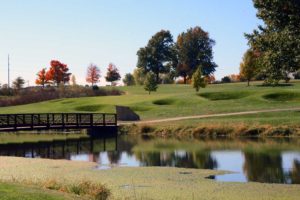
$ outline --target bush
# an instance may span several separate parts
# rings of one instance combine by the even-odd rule
[[[96,89],[89,87],[84,87],[78,86],[74,87],[69,86],[65,87],[53,88],[55,87],[42,88],[38,87],[22,89],[14,96],[8,96],[0,98],[0,107],[19,105],[33,103],[50,100],[62,98],[76,98],[81,97],[104,96],[114,96],[123,94],[123,92],[114,88],[100,88]]]
[[[222,78],[221,81],[223,83],[230,83],[231,81],[230,77],[228,76],[226,76]]]
[[[92,88],[94,91],[97,90],[99,90],[99,87],[97,85],[93,85]]]

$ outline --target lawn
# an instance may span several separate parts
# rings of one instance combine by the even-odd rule
[[[73,200],[77,199],[79,200],[79,198],[72,195],[60,192],[52,191],[35,187],[25,186],[24,185],[9,183],[11,184],[5,183],[1,183],[0,181],[0,199],[3,200]]]
[[[122,105],[129,106],[141,116],[142,120],[157,119],[172,117],[219,113],[224,113],[256,110],[267,109],[300,107],[300,82],[292,82],[290,86],[268,87],[261,86],[261,82],[257,82],[248,88],[245,83],[235,83],[227,84],[209,85],[198,93],[189,85],[160,85],[157,92],[152,93],[149,96],[142,86],[118,87],[125,92],[125,95],[119,96],[90,97],[80,98],[60,99],[44,102],[26,105],[0,108],[0,113],[17,113],[50,112],[115,112],[114,105]],[[300,117],[300,112],[287,112],[287,115],[283,113],[262,114],[257,118],[252,116],[238,117],[238,120],[256,122],[271,123],[281,122],[284,118],[284,122],[295,123],[299,121]],[[226,117],[229,121],[236,120],[237,117]],[[269,120],[264,116],[271,116]],[[210,121],[209,119],[204,121]]]

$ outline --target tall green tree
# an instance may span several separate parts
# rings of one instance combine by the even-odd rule
[[[124,84],[128,86],[136,85],[135,84],[135,80],[132,74],[131,73],[127,73],[124,78],[123,81]]]
[[[195,88],[197,93],[198,91],[199,93],[199,89],[202,88],[206,87],[206,83],[205,78],[206,77],[202,76],[201,68],[199,67],[195,72],[192,77],[192,82],[193,88]]]
[[[240,75],[242,79],[247,80],[247,84],[248,86],[250,85],[250,81],[257,75],[259,67],[258,67],[259,65],[258,58],[255,54],[253,50],[246,50],[248,51],[244,54],[242,63],[240,65]]]
[[[153,92],[157,90],[158,86],[156,78],[156,76],[153,72],[149,72],[146,77],[144,85],[144,89],[149,92],[149,96],[151,93],[152,92]]]
[[[171,66],[172,66],[173,56],[173,44],[174,46],[173,38],[170,32],[165,30],[161,30],[161,31],[157,33],[149,40],[148,44],[144,47],[139,49],[137,53],[138,57],[138,60],[137,67],[142,68],[147,72],[153,72],[156,76],[156,82],[159,83],[159,74],[168,72]]]
[[[177,61],[173,62],[177,71],[178,75],[184,78],[184,82],[186,85],[187,78],[191,78],[194,72],[200,67],[203,75],[207,76],[212,74],[215,70],[217,66],[213,61],[213,51],[212,49],[216,42],[209,37],[209,33],[204,31],[202,28],[197,26],[193,28],[188,29],[187,31],[182,33],[178,36],[175,48],[176,57]]]
[[[286,78],[288,74],[297,71],[300,67],[300,0],[253,0],[254,6],[258,10],[257,17],[264,21],[265,25],[261,26],[251,34],[246,34],[246,37],[249,41],[251,48],[259,52],[262,66],[264,71],[266,72],[266,82],[270,84],[278,84],[279,81]]]

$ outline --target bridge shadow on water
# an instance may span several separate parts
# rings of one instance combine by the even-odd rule
[[[110,137],[84,137],[76,139],[68,139],[48,141],[28,142],[22,143],[18,143],[0,144],[0,156],[13,156],[17,157],[38,158],[57,159],[61,159],[72,160],[72,156],[79,155],[88,155],[89,161],[93,162],[97,162],[97,158],[100,152],[109,151],[118,151],[118,136],[112,136]]]

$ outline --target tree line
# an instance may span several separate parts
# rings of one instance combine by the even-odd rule
[[[149,93],[156,90],[158,83],[172,83],[176,77],[183,77],[183,83],[186,84],[193,81],[193,87],[198,91],[200,87],[204,87],[206,81],[213,79],[213,74],[218,66],[213,60],[213,51],[212,49],[215,44],[215,41],[209,37],[209,33],[205,31],[200,27],[196,26],[178,35],[175,42],[172,35],[169,30],[162,30],[158,32],[150,38],[146,46],[139,49],[137,53],[138,58],[137,67],[132,74],[126,74],[123,82],[127,85],[137,84],[141,85],[145,84],[145,90],[149,91]]]
[[[64,85],[70,81],[71,80],[73,85],[76,85],[76,77],[70,73],[69,74],[69,69],[67,65],[62,63],[62,62],[56,60],[52,60],[50,63],[50,67],[48,71],[45,67],[37,73],[37,78],[35,82],[38,86],[39,85],[43,87],[48,86],[55,86]],[[91,84],[93,86],[99,82],[101,77],[101,73],[100,68],[96,65],[92,63],[87,67],[86,80],[86,82]],[[118,68],[112,63],[110,63],[107,68],[107,72],[105,78],[107,82],[111,82],[111,85],[115,85],[115,82],[121,79],[121,77]]]

